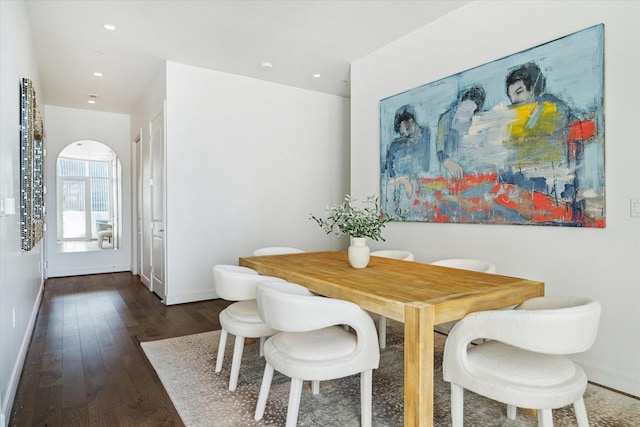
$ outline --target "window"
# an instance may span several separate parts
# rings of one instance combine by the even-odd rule
[[[58,157],[58,174],[60,187],[62,191],[62,200],[61,209],[62,221],[61,240],[74,240],[78,239],[91,240],[96,238],[97,234],[96,225],[98,220],[109,221],[111,217],[110,196],[109,161],[93,161]]]

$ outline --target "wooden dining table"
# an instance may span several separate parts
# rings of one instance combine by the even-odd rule
[[[436,266],[424,263],[398,260],[372,256],[367,267],[358,269],[350,266],[346,251],[324,251],[278,255],[243,257],[239,259],[239,264],[253,269],[264,275],[274,276],[303,285],[314,293],[353,302],[366,310],[404,323],[404,426],[433,426],[434,325],[460,319],[470,312],[497,309],[518,304],[530,298],[544,295],[544,283],[526,279]]]

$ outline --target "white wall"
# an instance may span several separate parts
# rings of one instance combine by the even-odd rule
[[[309,218],[310,213],[322,214],[327,203],[340,201],[348,189],[349,123],[348,99],[299,89],[248,78],[169,62],[167,66],[166,192],[167,196],[166,240],[167,248],[167,303],[171,304],[214,296],[210,267],[217,263],[237,264],[239,256],[249,256],[255,248],[266,246],[293,246],[308,250],[345,248],[345,241],[324,234]]]
[[[15,199],[16,214],[6,215],[4,209],[0,214],[0,425],[7,425],[16,389],[34,324],[42,291],[43,279],[41,271],[42,253],[42,242],[29,252],[21,252],[20,229],[20,173],[20,154],[19,150],[20,132],[20,110],[19,91],[21,78],[28,78],[33,81],[41,111],[44,101],[40,93],[39,77],[32,43],[30,26],[27,17],[24,3],[1,1],[0,6],[0,50],[2,57],[0,64],[0,197],[4,202],[8,198]],[[12,320],[15,312],[15,326]]]
[[[599,23],[605,23],[605,81],[607,225],[605,229],[583,229],[554,227],[401,223],[392,224],[386,229],[387,246],[414,251],[417,260],[427,262],[446,257],[472,257],[488,259],[495,263],[499,273],[545,281],[547,295],[582,295],[595,298],[602,303],[603,311],[598,339],[591,350],[574,358],[586,368],[591,380],[640,396],[640,218],[630,218],[630,198],[640,197],[640,180],[637,175],[640,152],[638,120],[640,116],[640,105],[637,100],[640,90],[640,1],[599,1],[585,2],[563,1],[476,1],[392,43],[352,64],[351,192],[355,195],[379,193],[379,101],[387,97],[552,40]]]
[[[47,119],[45,125],[47,154],[45,170],[47,187],[46,204],[47,208],[46,217],[47,228],[46,249],[46,258],[48,262],[47,277],[55,277],[123,271],[131,271],[131,189],[130,116],[121,114],[99,112],[47,105],[45,110]],[[122,194],[121,198],[122,224],[122,231],[119,249],[98,251],[58,253],[56,245],[57,225],[56,198],[56,163],[58,155],[67,145],[80,140],[94,140],[109,146],[117,155],[121,163]]]

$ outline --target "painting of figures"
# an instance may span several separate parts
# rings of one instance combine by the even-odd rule
[[[604,95],[604,25],[600,24],[535,47],[387,98],[380,101],[380,127],[381,211],[395,220],[454,223],[539,225],[605,228]]]

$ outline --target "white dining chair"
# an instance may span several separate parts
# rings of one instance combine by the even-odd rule
[[[414,255],[412,252],[404,250],[381,250],[377,251],[374,251],[369,254],[372,256],[376,256],[386,258],[396,259],[406,261],[414,261]],[[386,316],[380,315],[378,318],[378,333],[379,345],[381,349],[386,348],[386,338],[387,320]]]
[[[286,423],[287,427],[295,426],[297,421],[303,381],[312,381],[314,394],[318,393],[319,382],[360,374],[361,412],[361,426],[372,426],[372,371],[379,366],[379,351],[375,326],[369,314],[354,303],[315,295],[302,286],[288,282],[276,281],[264,281],[257,286],[257,298],[260,315],[270,327],[281,331],[266,340],[264,350],[266,365],[255,413],[255,420],[262,420],[271,384],[274,370],[291,378],[291,383]],[[344,330],[340,325],[348,325],[353,332]],[[335,420],[335,425],[341,425],[340,420]]]
[[[431,265],[435,265],[466,270],[488,273],[496,273],[496,269],[495,265],[490,262],[484,260],[467,258],[452,258],[448,259],[444,259],[436,261],[430,263]]]
[[[113,238],[113,224],[106,221],[102,220],[100,221],[96,221],[97,239],[97,243],[100,248],[104,250],[104,245],[105,241],[111,245]]]
[[[538,297],[526,301],[512,310],[498,310],[470,313],[457,323],[450,333],[445,344],[443,367],[444,380],[451,383],[451,414],[453,427],[462,427],[464,418],[463,403],[464,389],[506,404],[508,419],[515,419],[517,407],[536,409],[539,427],[549,427],[553,425],[552,410],[572,403],[579,427],[589,426],[583,395],[587,385],[587,376],[582,368],[565,355],[583,352],[589,349],[596,339],[601,310],[600,304],[594,300],[582,297]],[[468,345],[479,339],[484,340],[480,345]]]
[[[444,259],[432,262],[429,264],[433,265],[451,268],[494,274],[496,273],[496,266],[490,262],[484,260],[467,258],[451,258],[449,259]],[[458,321],[452,321],[436,325],[435,325],[434,330],[440,333],[447,335],[457,322]]]
[[[274,255],[285,254],[301,253],[306,251],[297,248],[291,247],[265,247],[254,250],[253,255],[254,256]]]
[[[414,261],[414,255],[412,252],[404,250],[380,250],[376,251],[373,251],[369,254],[372,256],[376,256],[381,257],[401,260],[408,261]]]
[[[256,271],[249,268],[233,265],[218,264],[214,266],[212,271],[215,291],[220,298],[230,301],[236,301],[220,312],[219,319],[221,326],[221,332],[216,361],[215,372],[221,372],[228,333],[235,335],[235,342],[229,384],[229,390],[236,390],[244,346],[245,338],[260,338],[259,351],[262,357],[265,338],[274,334],[278,331],[266,325],[259,315],[256,300],[256,285],[263,280],[283,280],[274,277],[259,275]]]

